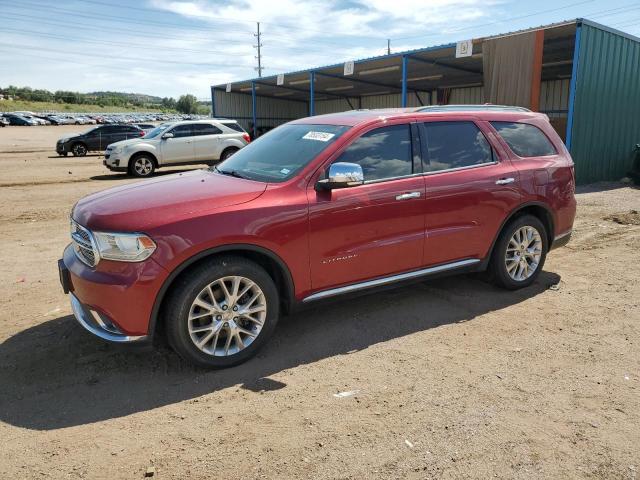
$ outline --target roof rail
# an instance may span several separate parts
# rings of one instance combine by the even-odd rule
[[[469,105],[432,105],[421,107],[415,110],[418,112],[465,111],[491,111],[532,112],[529,109],[517,106],[511,106],[487,104],[473,104]]]

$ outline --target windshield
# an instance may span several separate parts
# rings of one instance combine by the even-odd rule
[[[288,124],[279,127],[262,136],[237,152],[231,157],[213,169],[222,173],[265,182],[282,182],[292,177],[350,128],[346,126],[332,125]]]
[[[98,127],[94,126],[88,129],[83,131],[80,135],[86,135],[102,127]]]
[[[170,123],[166,123],[158,126],[154,128],[148,132],[143,136],[146,138],[154,138],[160,135],[169,128],[172,124]]]

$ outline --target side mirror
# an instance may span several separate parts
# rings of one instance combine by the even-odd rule
[[[164,133],[161,138],[166,140],[174,137],[174,134],[170,132],[166,132],[168,133]]]
[[[329,168],[328,178],[319,180],[316,185],[316,189],[327,190],[351,187],[361,185],[364,183],[364,176],[362,168],[359,164],[342,162],[338,162],[331,165]]]

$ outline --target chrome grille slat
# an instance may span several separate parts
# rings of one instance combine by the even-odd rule
[[[95,246],[91,232],[71,219],[71,237],[76,255],[81,261],[87,265],[92,267],[96,265],[99,258]]]

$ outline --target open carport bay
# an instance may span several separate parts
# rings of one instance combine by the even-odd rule
[[[102,344],[77,327],[57,280],[56,261],[68,240],[68,211],[81,195],[132,180],[104,171],[99,157],[49,158],[58,128],[15,128],[1,132],[0,242],[2,291],[0,302],[0,478],[141,478],[151,465],[157,478],[515,478],[635,478],[640,467],[640,326],[640,289],[636,267],[640,245],[640,189],[618,184],[600,184],[581,189],[574,237],[568,247],[552,252],[538,282],[519,292],[500,291],[471,275],[441,279],[316,308],[282,320],[271,343],[255,359],[234,369],[212,372],[192,369],[167,350],[140,354]]]

